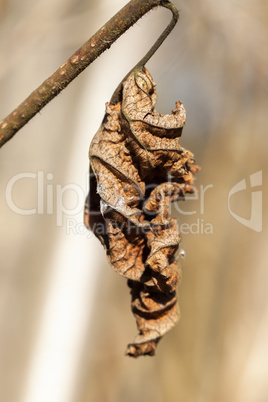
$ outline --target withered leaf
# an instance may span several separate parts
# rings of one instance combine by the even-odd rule
[[[156,346],[161,337],[175,325],[179,318],[179,309],[176,296],[176,288],[180,281],[181,275],[179,265],[175,258],[175,254],[179,246],[180,236],[177,221],[170,217],[169,208],[171,202],[183,200],[186,193],[195,192],[193,175],[200,169],[195,163],[193,154],[180,146],[179,141],[186,118],[185,108],[181,102],[177,102],[175,108],[170,115],[163,115],[155,111],[157,96],[154,81],[145,67],[132,71],[122,84],[121,97],[117,103],[107,103],[104,119],[91,144],[89,153],[91,169],[90,182],[90,190],[85,209],[85,223],[95,234],[103,244],[110,262],[115,271],[128,279],[132,298],[132,310],[136,320],[139,333],[132,343],[128,345],[126,354],[136,357],[142,355],[154,355]]]

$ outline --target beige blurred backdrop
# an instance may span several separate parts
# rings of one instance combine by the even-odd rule
[[[179,324],[159,344],[156,356],[134,359],[124,357],[124,349],[137,332],[130,309],[130,296],[125,280],[114,273],[109,266],[100,243],[83,228],[83,201],[87,191],[88,151],[90,141],[101,123],[105,104],[122,78],[147,50],[170,19],[169,11],[162,9],[152,11],[121,38],[0,150],[0,400],[11,402],[215,402],[264,402],[268,400],[268,313],[267,188],[268,158],[267,141],[268,87],[268,3],[262,0],[227,0],[223,2],[208,0],[174,1],[181,11],[178,25],[147,66],[159,89],[157,108],[161,113],[169,113],[178,99],[184,102],[187,112],[187,122],[180,144],[194,152],[202,169],[197,178],[198,197],[172,208],[183,229],[182,248],[186,255],[182,258],[183,280],[179,290],[181,317]],[[127,1],[89,0],[0,0],[0,118],[4,117],[57,68]]]

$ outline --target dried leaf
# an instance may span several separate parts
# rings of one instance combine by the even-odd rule
[[[180,281],[181,275],[179,266],[175,258],[175,254],[179,246],[180,236],[176,219],[171,219],[169,211],[170,203],[184,199],[185,194],[195,192],[193,175],[200,169],[195,163],[193,154],[179,145],[179,141],[186,118],[186,113],[182,103],[178,101],[171,115],[163,115],[154,111],[157,98],[155,84],[147,69],[140,68],[129,75],[123,83],[120,101],[115,104],[107,103],[105,117],[92,142],[89,153],[91,166],[90,191],[85,210],[85,224],[91,229],[104,245],[110,262],[115,271],[128,279],[132,298],[132,310],[136,319],[139,332],[133,343],[128,345],[126,354],[136,357],[140,355],[154,355],[156,346],[161,337],[175,325],[179,318],[179,309],[176,296],[176,288]]]

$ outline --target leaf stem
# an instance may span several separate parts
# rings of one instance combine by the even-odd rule
[[[161,6],[172,9],[173,17],[177,11],[173,4],[165,0],[132,0],[115,15],[101,28],[57,70],[36,89],[12,112],[4,119],[0,123],[0,148],[8,141],[31,119],[48,103],[54,98],[75,78],[101,54],[113,44],[117,39],[143,16],[154,7]],[[171,30],[171,22],[156,43],[144,57],[141,62],[146,59],[144,63],[148,60],[157,49]],[[170,28],[170,31],[165,35],[164,32]],[[161,42],[162,35],[165,36]]]
[[[114,104],[118,102],[120,98],[121,88],[123,83],[132,72],[141,68],[145,66],[145,65],[158,49],[167,37],[171,32],[175,26],[179,18],[179,13],[175,6],[171,2],[167,1],[162,1],[161,4],[162,6],[171,10],[172,14],[172,19],[168,25],[153,45],[140,61],[131,69],[129,73],[125,76],[116,89],[110,101],[110,102]]]

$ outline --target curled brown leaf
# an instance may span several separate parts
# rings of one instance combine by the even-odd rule
[[[164,115],[154,111],[157,98],[155,83],[145,67],[133,71],[123,82],[120,101],[116,104],[107,103],[104,119],[91,144],[89,156],[91,166],[90,191],[85,210],[85,223],[95,234],[103,244],[112,267],[121,275],[127,278],[131,291],[132,300],[131,304],[139,332],[133,343],[129,344],[126,353],[131,356],[154,355],[156,346],[161,337],[175,325],[179,318],[179,309],[176,296],[176,288],[180,281],[181,273],[175,254],[179,246],[180,235],[176,219],[171,218],[169,208],[171,202],[184,199],[185,194],[195,192],[193,175],[200,169],[195,163],[193,154],[180,146],[179,141],[186,118],[185,108],[181,102],[177,102],[175,108],[170,115]]]

